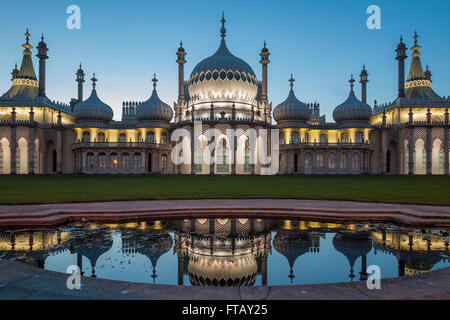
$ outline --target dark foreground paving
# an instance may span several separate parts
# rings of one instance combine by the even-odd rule
[[[39,299],[71,300],[90,299],[110,299],[114,300],[129,299],[172,299],[207,300],[213,297],[217,300],[260,300],[264,299],[273,300],[310,300],[314,299],[351,300],[386,299],[390,300],[407,299],[450,299],[450,268],[440,270],[421,275],[405,278],[396,278],[381,280],[381,290],[369,290],[364,282],[312,285],[260,287],[228,288],[213,288],[144,284],[83,277],[81,290],[68,290],[66,284],[68,274],[43,270],[17,262],[7,261],[0,261],[0,299],[11,300],[24,299],[28,300]]]

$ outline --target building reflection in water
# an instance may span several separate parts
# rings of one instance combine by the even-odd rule
[[[288,274],[289,282],[293,283],[295,276],[294,264],[305,254],[321,255],[320,248],[321,241],[325,241],[328,235],[332,235],[332,247],[347,258],[349,269],[348,280],[367,280],[367,264],[377,264],[368,260],[369,253],[373,252],[370,258],[376,260],[377,254],[392,255],[397,259],[399,276],[412,275],[429,271],[440,261],[448,262],[449,237],[448,230],[436,228],[430,229],[408,228],[390,224],[345,224],[307,221],[234,218],[206,218],[163,221],[146,221],[118,224],[78,224],[56,229],[33,231],[0,232],[0,258],[21,261],[44,269],[46,259],[66,251],[76,255],[76,263],[83,271],[83,256],[89,260],[92,272],[84,275],[95,277],[98,260],[113,247],[113,236],[121,236],[121,254],[124,258],[139,254],[148,258],[151,264],[151,281],[156,283],[158,259],[172,249],[177,258],[178,284],[183,285],[186,274],[191,285],[241,287],[255,284],[256,279],[260,275],[262,285],[267,285],[268,274],[268,258],[272,251],[272,244],[277,252],[286,257],[289,267]],[[284,272],[279,268],[272,268],[272,272]],[[355,263],[360,259],[360,268],[356,269]],[[68,261],[67,266],[74,262]]]

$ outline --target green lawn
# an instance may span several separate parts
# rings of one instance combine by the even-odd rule
[[[400,203],[431,204],[450,205],[450,177],[438,176],[387,176],[360,177],[344,176],[340,177],[320,176],[232,176],[222,177],[196,176],[70,176],[1,176],[0,181],[0,204],[26,204],[68,202],[82,202],[124,200],[161,199],[216,198],[283,198],[349,200]]]

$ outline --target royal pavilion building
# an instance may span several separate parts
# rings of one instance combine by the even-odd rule
[[[57,102],[46,96],[46,64],[48,48],[42,37],[36,48],[39,61],[39,71],[37,77],[33,64],[30,34],[27,29],[21,66],[13,68],[10,89],[0,97],[0,174],[174,174],[197,175],[252,175],[267,174],[267,166],[275,167],[274,174],[372,174],[449,175],[449,116],[450,98],[441,96],[433,91],[431,73],[428,66],[423,70],[418,35],[414,35],[409,72],[405,79],[405,65],[408,49],[402,39],[395,50],[398,64],[398,97],[392,102],[370,106],[367,101],[368,73],[364,65],[359,76],[361,95],[355,93],[355,78],[350,76],[348,97],[336,106],[333,113],[334,122],[328,122],[320,112],[320,103],[303,102],[296,96],[293,76],[289,79],[290,87],[286,100],[273,107],[268,95],[268,69],[270,53],[265,44],[260,53],[261,75],[260,80],[248,63],[232,54],[227,47],[225,21],[223,16],[218,49],[214,54],[198,63],[193,69],[189,77],[185,77],[186,52],[181,43],[176,53],[178,68],[178,99],[173,108],[158,97],[156,74],[152,79],[153,89],[148,100],[142,102],[130,101],[122,102],[122,121],[114,121],[112,108],[102,101],[101,82],[98,89],[95,73],[91,79],[92,87],[89,97],[84,99],[85,74],[81,65],[75,74],[79,94],[68,103]]]

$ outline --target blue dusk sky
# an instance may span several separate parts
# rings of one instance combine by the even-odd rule
[[[261,70],[259,54],[265,39],[271,53],[269,69],[269,98],[274,108],[288,96],[290,73],[294,74],[296,96],[304,102],[318,101],[328,121],[332,121],[332,110],[348,97],[350,73],[357,78],[364,63],[369,73],[368,100],[372,106],[375,98],[380,103],[395,100],[397,91],[397,64],[394,50],[402,34],[408,47],[412,47],[414,30],[419,32],[423,66],[429,64],[433,77],[432,87],[440,95],[450,95],[450,20],[447,15],[450,10],[450,1],[434,0],[388,0],[384,1],[372,0],[318,0],[314,1],[292,0],[230,0],[226,1],[206,0],[177,1],[153,0],[106,1],[102,0],[49,0],[35,1],[24,0],[20,1],[2,1],[0,13],[0,39],[2,46],[0,53],[0,87],[2,94],[11,86],[10,75],[16,61],[20,66],[26,27],[30,29],[32,45],[36,46],[43,32],[50,50],[47,62],[47,94],[49,98],[68,103],[71,98],[77,96],[75,73],[80,61],[89,80],[94,72],[99,80],[97,88],[100,98],[114,109],[116,119],[120,119],[122,100],[144,101],[151,95],[153,73],[157,73],[159,97],[172,106],[177,97],[177,67],[175,53],[182,38],[187,54],[186,79],[197,63],[214,53],[219,46],[221,13],[225,10],[228,47],[232,53],[248,62],[260,80]],[[66,28],[67,7],[74,4],[81,8],[81,30],[70,30]],[[374,5],[381,7],[381,30],[369,30],[366,25],[368,5]],[[85,99],[90,94],[91,84],[88,80],[85,85]],[[38,74],[38,61],[34,56],[35,69]],[[356,90],[360,97],[360,86],[357,82]]]

